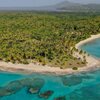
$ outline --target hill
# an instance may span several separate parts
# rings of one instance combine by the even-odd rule
[[[63,2],[53,5],[49,6],[37,7],[1,7],[0,10],[7,10],[5,11],[13,10],[17,10],[20,11],[18,10],[25,11],[34,11],[32,10],[37,11],[50,11],[65,12],[100,12],[100,4],[83,4],[75,3],[67,1],[63,1]]]

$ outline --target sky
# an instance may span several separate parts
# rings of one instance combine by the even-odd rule
[[[34,7],[47,5],[51,5],[56,4],[63,1],[67,1],[65,0],[0,0],[0,7]],[[71,1],[81,3],[100,3],[100,0],[68,0]]]

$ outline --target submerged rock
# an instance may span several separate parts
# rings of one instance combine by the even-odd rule
[[[37,85],[41,86],[39,85],[43,86],[44,84],[44,80],[40,78],[28,78],[20,80],[20,83],[24,86],[30,87],[31,86]]]
[[[39,92],[40,90],[40,88],[29,88],[28,92],[32,94],[35,94]]]
[[[42,79],[37,78],[36,80],[35,78],[33,84],[29,84],[28,87],[28,92],[32,94],[37,93],[38,93],[45,83],[46,82]]]
[[[18,90],[22,88],[23,88],[23,86],[20,81],[21,80],[17,80],[17,81],[10,82],[9,84],[5,86],[6,89],[13,90]]]
[[[60,97],[58,97],[53,100],[66,100],[66,97],[64,96]]]
[[[81,78],[77,76],[71,76],[69,77],[62,77],[62,81],[65,86],[69,86],[78,85],[78,84],[82,83],[82,78]]]
[[[10,95],[15,93],[21,89],[23,88],[23,87],[20,82],[21,81],[15,81],[11,82],[7,85],[4,87],[0,88],[0,96],[5,96]]]
[[[41,93],[40,92],[39,97],[46,99],[47,99],[55,92],[53,91],[49,90],[43,93]]]
[[[44,84],[44,80],[39,78],[27,78],[25,79],[19,80],[8,83],[5,87],[0,88],[0,97],[6,96],[14,94],[22,89],[22,88],[26,87],[30,90],[27,91],[30,93],[35,93],[39,91],[42,87]]]

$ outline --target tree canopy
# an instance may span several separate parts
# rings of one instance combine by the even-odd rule
[[[34,61],[44,64],[48,64],[60,66],[66,66],[67,61],[69,61],[75,59],[72,55],[72,51],[70,48],[75,46],[75,44],[84,39],[88,38],[90,35],[94,34],[98,34],[100,31],[100,15],[95,13],[96,14],[76,13],[50,13],[42,12],[44,13],[34,12],[0,12],[0,59],[9,62],[18,63],[22,63],[26,64],[32,62],[36,62]]]

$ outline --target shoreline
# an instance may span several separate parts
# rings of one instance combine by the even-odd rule
[[[1,61],[0,62],[0,71],[9,72],[16,73],[14,72],[18,73],[29,74],[35,73],[48,74],[62,75],[69,74],[73,74],[77,73],[90,71],[94,70],[98,68],[100,68],[100,66],[96,66],[99,64],[96,63],[82,67],[78,68],[78,70],[73,70],[72,68],[62,69],[58,68],[60,67],[51,67],[47,66],[35,65],[33,63],[27,64],[29,65],[19,64],[13,64],[9,62],[10,63],[8,63]]]
[[[100,66],[100,64],[99,60],[92,57],[93,56],[87,56],[86,54],[86,59],[87,63],[86,66],[78,68],[78,70],[74,70],[71,68],[61,69],[58,67],[50,67],[46,65],[44,66],[37,64],[31,63],[27,65],[23,64],[13,64],[9,62],[9,63],[2,61],[0,61],[0,71],[16,72],[29,73],[41,73],[46,74],[44,73],[48,74],[49,73],[61,75],[66,74],[71,74],[76,73],[89,71],[93,70],[97,68],[100,68],[99,64]],[[81,41],[75,45],[76,48],[80,50],[80,46],[91,41],[95,39],[100,38],[100,34],[96,35],[93,35],[89,38],[85,40]],[[78,57],[83,58],[81,57],[83,56],[78,53],[74,53],[75,58],[76,57]]]
[[[97,69],[95,68],[100,68],[100,60],[95,58],[96,57],[94,57],[90,55],[88,57],[88,53],[85,54],[87,64],[86,65],[85,67],[81,68],[79,69],[81,69],[80,72],[85,71],[89,71]],[[88,38],[82,41],[81,41],[75,45],[75,48],[79,50],[82,50],[80,48],[81,46],[94,40],[100,38],[100,34],[96,34],[98,35],[90,35],[92,36]],[[80,54],[75,52],[73,56],[76,57],[81,57],[79,58],[83,59],[83,56]]]
[[[80,48],[81,46],[94,40],[100,38],[100,34],[96,34],[98,35],[90,35],[92,36],[88,38],[82,41],[81,41],[75,45],[75,48],[79,50],[82,50]],[[94,65],[94,62],[96,66],[96,64],[99,65],[100,65],[100,61],[98,57],[97,59],[91,55],[89,55],[89,57],[87,52],[85,55],[86,56],[87,66],[88,66],[92,64]],[[73,56],[77,57],[77,56],[81,58],[82,58],[82,55],[78,54],[80,53],[75,53],[77,54]]]
[[[90,35],[92,36],[86,39],[81,41],[74,46],[78,49],[80,49],[80,46],[85,44],[86,43],[91,42],[93,40],[100,38],[100,34],[96,34],[98,35]]]

